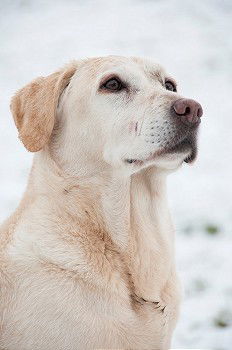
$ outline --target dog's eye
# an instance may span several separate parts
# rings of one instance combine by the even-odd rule
[[[117,78],[111,78],[102,85],[102,88],[109,90],[113,92],[122,90],[123,86],[122,82]]]
[[[176,92],[176,90],[177,92],[176,87],[174,83],[170,81],[166,81],[165,84],[165,88],[170,91]]]

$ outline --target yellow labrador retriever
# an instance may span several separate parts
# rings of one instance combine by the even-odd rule
[[[0,348],[6,350],[69,350],[102,349],[168,349],[178,315],[179,289],[175,268],[174,247],[174,230],[171,222],[166,199],[166,175],[180,166],[184,162],[192,162],[196,155],[196,137],[202,111],[201,105],[193,100],[184,98],[177,93],[175,81],[158,65],[146,59],[111,56],[73,62],[57,72],[45,77],[38,78],[17,92],[12,100],[11,109],[20,138],[27,150],[36,152],[26,192],[16,212],[0,228]]]

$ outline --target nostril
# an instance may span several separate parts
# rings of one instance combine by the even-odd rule
[[[186,99],[182,98],[184,99],[179,99],[174,102],[172,106],[172,113],[173,111],[175,116],[179,116],[179,120],[183,123],[189,125],[198,124],[200,123],[200,119],[203,115],[203,111],[201,105],[197,102],[193,100],[189,99]]]
[[[190,114],[191,112],[191,106],[188,102],[188,100],[184,99],[180,99],[176,101],[175,101],[173,105],[174,110],[176,115],[181,116],[186,116]]]
[[[185,113],[182,115],[188,115],[192,112],[191,111],[190,107],[187,106],[185,110]]]

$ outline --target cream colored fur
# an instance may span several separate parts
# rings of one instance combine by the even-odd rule
[[[154,349],[165,350],[169,348],[178,313],[180,294],[175,268],[174,245],[174,232],[169,213],[166,196],[166,175],[181,165],[188,152],[160,155],[150,159],[151,152],[159,150],[157,138],[146,134],[151,122],[157,125],[169,125],[173,135],[175,128],[170,117],[170,104],[181,96],[164,88],[163,81],[167,75],[160,66],[144,59],[111,56],[74,62],[49,77],[40,78],[19,91],[12,100],[11,107],[20,137],[26,148],[36,152],[26,192],[17,212],[2,225],[0,233],[0,348],[6,350],[74,350],[97,349]],[[101,81],[112,74],[116,74],[126,80],[130,86],[130,92],[112,93],[100,89]],[[127,163],[126,159],[144,159],[141,163]]]

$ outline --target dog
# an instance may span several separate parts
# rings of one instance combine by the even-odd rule
[[[11,109],[20,139],[28,151],[35,153],[26,191],[19,206],[13,215],[2,224],[0,232],[0,348],[6,350],[69,350],[102,349],[154,349],[165,350],[170,347],[172,334],[178,318],[181,293],[175,267],[174,246],[174,230],[168,208],[166,196],[166,176],[185,163],[191,163],[197,156],[197,136],[203,109],[198,102],[185,98],[178,94],[175,80],[167,74],[161,66],[146,58],[111,56],[73,61],[48,77],[40,77],[18,91],[11,100]]]

